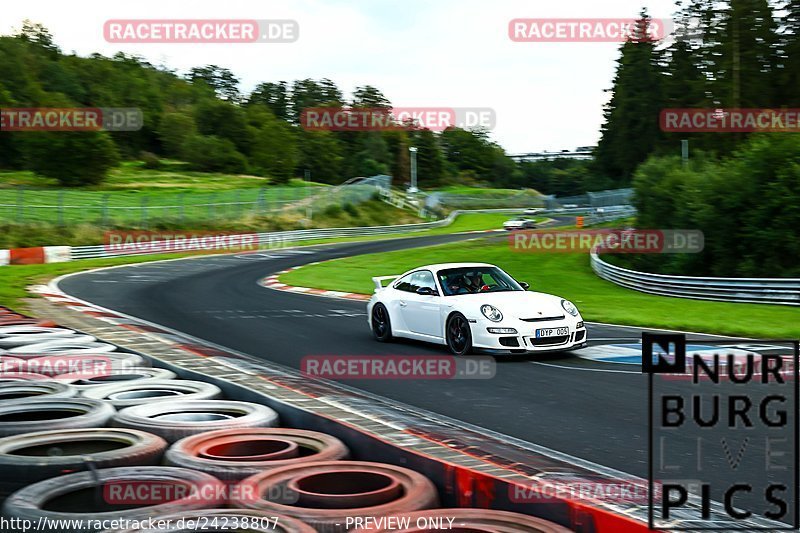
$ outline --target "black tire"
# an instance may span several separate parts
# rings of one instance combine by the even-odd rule
[[[186,380],[166,380],[149,380],[142,382],[135,381],[127,383],[105,385],[83,390],[82,395],[87,398],[106,401],[118,409],[138,405],[157,402],[165,402],[172,403],[178,400],[208,400],[220,398],[222,393],[219,387],[210,383]]]
[[[167,447],[166,441],[159,437],[139,430],[91,428],[83,429],[44,431],[0,438],[0,501],[13,492],[33,483],[71,472],[87,470],[89,464],[97,468],[106,468],[122,466],[158,465]]]
[[[460,356],[471,354],[472,349],[472,342],[471,331],[468,320],[460,313],[456,312],[449,316],[445,328],[446,341],[448,348],[452,354]]]
[[[373,306],[371,315],[372,331],[375,339],[381,342],[389,342],[392,338],[392,333],[390,316],[387,308],[381,303],[377,303]]]
[[[173,444],[165,455],[165,464],[189,468],[210,474],[224,481],[240,480],[267,470],[293,465],[335,460],[343,460],[348,457],[349,451],[345,444],[335,437],[319,432],[295,429],[277,428],[254,428],[225,430],[204,433],[188,437]],[[295,446],[293,453],[286,456],[268,456],[272,451],[282,451],[276,444],[290,444]]]
[[[11,381],[13,382],[0,383],[0,403],[12,400],[23,400],[37,398],[71,398],[78,395],[78,390],[70,385],[53,381]]]
[[[124,427],[146,431],[160,436],[170,442],[174,442],[186,437],[212,430],[274,427],[278,425],[278,414],[269,407],[259,404],[247,402],[218,400],[175,400],[167,402],[158,402],[126,408],[117,413],[112,420],[112,425],[116,427]]]
[[[90,526],[105,520],[145,519],[150,516],[209,508],[219,508],[225,504],[227,491],[222,483],[212,476],[182,468],[154,466],[102,468],[96,471],[74,473],[38,482],[17,491],[5,500],[2,510],[5,517],[31,521],[37,523],[42,519],[67,521],[59,531],[71,533],[77,532],[98,531]],[[155,487],[168,485],[187,487],[183,498],[169,500],[164,490],[158,497],[154,491],[152,498],[158,502],[135,502],[126,497],[125,487],[141,487],[151,485]],[[68,528],[68,520],[89,525],[86,529]],[[85,492],[99,492],[100,498],[80,497]]]
[[[96,400],[81,398],[48,399],[44,398],[7,401],[0,405],[0,437],[49,430],[71,429],[97,427],[102,427],[106,425],[115,412],[114,407],[107,403]]]

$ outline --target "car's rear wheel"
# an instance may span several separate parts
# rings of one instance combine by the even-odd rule
[[[376,339],[381,342],[389,342],[392,338],[391,325],[389,313],[385,306],[382,303],[378,303],[373,306],[371,319],[372,323],[372,330]]]
[[[472,349],[471,329],[467,320],[461,313],[454,313],[448,319],[446,327],[446,340],[449,350],[455,355],[468,355]]]

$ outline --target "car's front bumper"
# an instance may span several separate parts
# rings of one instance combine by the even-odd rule
[[[475,348],[510,351],[543,352],[549,352],[575,349],[586,345],[588,338],[586,327],[582,323],[582,319],[564,320],[535,323],[526,322],[519,320],[505,320],[498,323],[479,319],[471,322],[473,342]],[[567,328],[569,334],[560,336],[545,338],[536,338],[536,330],[545,328]],[[488,328],[513,328],[518,333],[490,333]]]

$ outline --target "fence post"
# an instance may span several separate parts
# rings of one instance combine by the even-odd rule
[[[181,192],[179,196],[179,222],[182,226],[183,225],[185,218],[185,192]]]
[[[241,216],[242,212],[241,197],[241,191],[238,189],[236,189],[235,194],[235,208],[236,218],[242,217]]]
[[[211,193],[209,200],[208,211],[208,216],[209,220],[213,220],[215,216],[216,212],[215,207],[216,193]]]
[[[266,190],[263,185],[259,190],[257,202],[255,207],[258,214],[264,213],[265,209],[265,196]]]
[[[104,194],[103,197],[102,202],[101,225],[104,226],[108,226],[109,221],[108,220],[108,210],[109,194]]]
[[[147,214],[148,196],[143,196],[141,200],[141,211],[140,209],[141,216],[141,220],[140,224],[143,228],[147,228],[148,212]]]
[[[58,208],[57,218],[59,226],[64,226],[64,197],[65,193],[63,189],[59,190],[58,197]]]
[[[19,185],[17,193],[17,215],[16,217],[18,222],[23,222],[24,218],[24,185]]]

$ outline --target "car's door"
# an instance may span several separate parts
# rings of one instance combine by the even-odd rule
[[[437,337],[441,337],[440,311],[441,299],[437,289],[433,274],[427,270],[420,270],[412,274],[408,291],[400,296],[399,309],[406,325],[412,333]],[[416,292],[421,288],[429,288],[433,294],[420,294]]]

